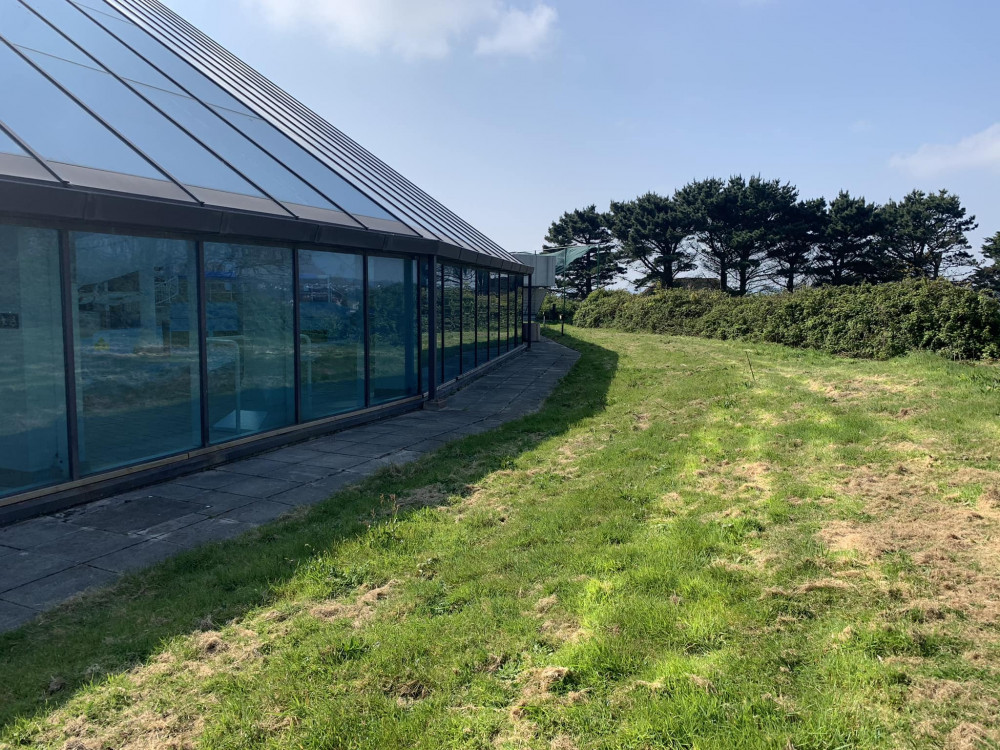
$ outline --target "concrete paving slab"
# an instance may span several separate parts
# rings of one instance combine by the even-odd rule
[[[77,527],[71,525],[59,519],[51,517],[42,517],[18,523],[0,530],[0,545],[17,549],[25,550],[57,539],[75,531]]]
[[[292,507],[286,504],[270,501],[259,501],[230,511],[219,518],[238,521],[246,524],[260,525],[270,522],[285,514],[292,512]]]
[[[219,516],[235,508],[249,504],[254,498],[247,495],[239,495],[221,491],[209,491],[199,496],[196,502],[189,503],[190,509],[192,513],[213,517]]]
[[[269,472],[282,467],[282,462],[259,457],[238,461],[218,467],[220,471],[258,477],[264,476]]]
[[[4,593],[0,597],[5,601],[38,610],[44,610],[91,589],[109,585],[119,578],[119,574],[85,565],[78,565]]]
[[[0,596],[4,592],[41,579],[58,572],[73,567],[73,561],[63,557],[28,551],[20,551],[15,554],[5,558],[0,578]]]
[[[26,624],[38,616],[39,611],[9,602],[0,600],[0,632],[11,630]]]
[[[92,512],[79,514],[67,520],[73,525],[126,534],[142,532],[150,528],[190,513],[191,509],[190,504],[182,501],[152,497],[145,500],[133,500],[119,505],[100,508]]]
[[[337,470],[344,470],[365,462],[371,458],[363,456],[357,456],[334,453],[330,453],[322,458],[307,462],[300,465],[309,466],[315,466]]]
[[[150,539],[137,545],[93,560],[89,562],[89,566],[116,573],[125,573],[139,570],[171,557],[183,550],[176,545],[154,539]]]
[[[230,519],[216,518],[210,518],[203,521],[163,536],[159,540],[175,545],[180,548],[188,549],[212,542],[225,540],[234,538],[256,527],[255,526]]]
[[[335,491],[318,485],[303,485],[271,497],[268,502],[280,503],[290,507],[314,505],[329,499]],[[340,483],[340,487],[345,486]]]
[[[149,489],[152,496],[160,498],[179,500],[183,501],[188,500],[198,495],[202,490],[199,488],[194,487],[174,481],[153,486]]]
[[[141,537],[122,534],[93,529],[80,528],[76,531],[57,540],[35,547],[30,551],[66,558],[76,563],[83,563],[98,557],[136,545],[142,541]]]
[[[218,489],[232,482],[233,478],[232,473],[216,470],[208,470],[177,479],[174,484],[181,484],[202,489],[211,490]]]
[[[212,516],[199,513],[190,513],[150,527],[142,532],[142,536],[149,538],[156,538],[203,521]],[[215,515],[220,515],[225,510],[221,510]]]
[[[263,499],[291,489],[296,485],[292,482],[255,476],[246,478],[224,487],[227,493]]]

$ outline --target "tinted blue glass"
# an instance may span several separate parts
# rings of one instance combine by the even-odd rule
[[[67,0],[24,0],[67,36],[72,39],[107,68],[123,77],[180,93],[179,89],[165,77],[103,29],[87,15]],[[90,59],[73,58],[67,58],[87,65],[95,66]],[[41,48],[40,51],[63,57],[67,57],[52,49]],[[19,40],[7,38],[16,44],[20,44]],[[0,0],[5,3],[13,0]]]
[[[70,42],[57,33],[34,13],[15,0],[0,0],[0,17],[3,21],[2,28],[4,37],[13,44],[26,47],[84,64],[91,64],[86,55]]]
[[[294,391],[293,262],[291,249],[209,243],[204,246],[207,295],[208,395],[210,439],[216,442],[291,424],[295,422]]]
[[[221,115],[250,138],[276,157],[348,213],[391,220],[395,218],[269,123],[260,118],[240,114],[221,107],[212,107]]]
[[[476,367],[476,322],[476,274],[473,268],[463,268],[462,274],[462,372],[468,372]]]
[[[0,496],[69,479],[63,349],[58,242],[57,231],[0,226],[0,416]]]
[[[85,12],[138,53],[200,100],[225,107],[246,114],[252,114],[247,108],[184,60],[155,39],[148,33],[131,22],[122,20],[81,6]]]
[[[74,4],[82,8],[98,11],[100,13],[109,15],[119,20],[125,21],[129,20],[118,11],[100,0],[89,0],[86,2],[75,2]]]
[[[509,351],[510,347],[510,315],[509,292],[509,277],[505,274],[501,274],[499,278],[499,294],[500,298],[499,303],[499,335],[500,349],[501,353]]]
[[[489,341],[491,326],[491,320],[489,302],[489,291],[490,273],[485,271],[477,271],[478,283],[476,302],[478,333],[478,357],[479,365],[487,362],[491,357]]]
[[[368,305],[370,341],[369,346],[371,403],[376,404],[417,394],[417,368],[416,261],[393,258],[369,257]]]
[[[189,185],[247,195],[262,196],[259,192],[123,84],[107,73],[34,52],[27,53],[43,69],[113,127],[181,182]]]
[[[228,125],[209,108],[189,97],[170,93],[156,88],[139,85],[142,94],[226,160],[275,198],[299,204],[335,210],[334,206],[239,132]]]
[[[301,342],[301,398],[303,419],[314,419],[365,407],[364,320],[364,256],[318,251],[299,250],[299,307]]]
[[[76,354],[80,461],[83,473],[92,473],[188,450],[201,444],[197,292],[197,277],[194,242],[86,233],[71,233],[74,267],[72,277],[73,297],[76,303],[74,341]]]
[[[165,179],[158,171],[7,47],[0,44],[0,118],[31,145],[33,149],[49,160],[157,179]]]
[[[0,131],[0,152],[4,153],[21,155],[25,155],[24,151],[15,141],[2,131]]]
[[[421,369],[421,383],[424,391],[429,389],[429,364],[430,334],[429,330],[430,320],[429,294],[430,288],[430,265],[427,259],[420,259],[420,327],[421,349],[420,353]]]
[[[494,357],[499,356],[502,350],[502,338],[500,303],[500,278],[499,274],[491,273],[490,290],[491,345],[491,352]]]
[[[444,265],[444,289],[443,293],[444,313],[443,343],[440,355],[443,359],[443,382],[451,381],[461,373],[462,347],[461,286],[461,269],[456,266]]]

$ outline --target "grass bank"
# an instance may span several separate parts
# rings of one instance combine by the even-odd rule
[[[997,618],[1000,613],[1000,374],[922,354],[879,364],[772,346],[568,328],[583,358],[540,414],[450,446],[413,466],[383,473],[323,505],[238,540],[189,553],[0,639],[0,747],[97,748],[617,748],[989,748],[1000,742]]]

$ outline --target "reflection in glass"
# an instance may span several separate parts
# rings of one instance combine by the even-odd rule
[[[443,265],[444,281],[443,293],[444,313],[443,342],[441,355],[443,359],[443,383],[454,379],[461,373],[462,341],[461,297],[461,283],[462,273],[460,268],[455,266]]]
[[[489,340],[491,327],[490,322],[491,320],[489,302],[490,274],[486,271],[476,271],[477,281],[476,308],[478,335],[478,363],[482,365],[489,361],[491,354]]]
[[[421,372],[421,385],[424,391],[429,390],[429,370],[430,336],[429,328],[430,318],[429,292],[430,288],[430,262],[426,259],[420,259],[420,266],[420,328],[421,348],[420,352]]]
[[[509,349],[509,315],[508,276],[505,274],[500,274],[498,282],[499,306],[499,312],[498,316],[499,324],[499,349],[500,353],[506,353]]]
[[[196,267],[194,243],[186,241],[85,233],[70,234],[73,254],[72,294],[76,303],[74,326],[79,444],[81,473],[88,474],[181,452],[201,445],[199,361],[197,330]]]
[[[476,368],[476,271],[471,268],[464,268],[462,272],[462,293],[461,297],[462,313],[462,372],[468,372]]]
[[[417,368],[416,261],[396,258],[370,257],[368,269],[368,301],[369,319],[370,401],[373,405],[417,394]]]
[[[208,402],[210,437],[212,443],[292,424],[294,419],[293,271],[291,249],[208,243],[205,247],[208,371]]]
[[[300,372],[302,416],[306,421],[360,408],[365,406],[363,256],[319,251],[299,250],[300,345],[301,355]]]
[[[58,234],[54,231],[0,225],[0,496],[68,479],[69,471],[59,269]]]

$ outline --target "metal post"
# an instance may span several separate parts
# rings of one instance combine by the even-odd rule
[[[371,351],[369,309],[370,304],[369,283],[369,258],[366,253],[363,257],[363,305],[364,365],[365,387],[365,408],[371,407],[372,386],[371,377],[370,349]]]
[[[428,263],[428,336],[429,341],[428,358],[428,399],[434,401],[437,397],[437,359],[438,355],[437,336],[437,298],[436,267],[436,256],[430,256]]]

